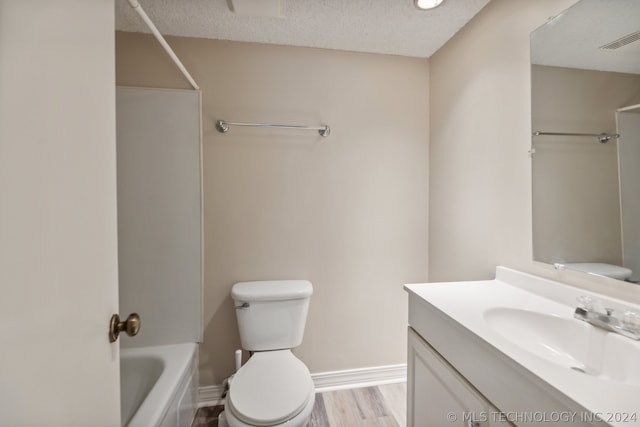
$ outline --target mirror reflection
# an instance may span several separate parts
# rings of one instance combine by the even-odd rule
[[[533,249],[534,260],[636,283],[640,282],[640,0],[582,0],[531,34],[532,89]]]

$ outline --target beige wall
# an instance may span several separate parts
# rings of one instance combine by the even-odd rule
[[[217,384],[233,370],[233,351],[240,346],[229,292],[235,281],[303,277],[315,284],[304,342],[295,352],[315,372],[405,363],[406,299],[402,284],[427,280],[428,112],[428,61],[402,57],[170,37],[169,41],[201,87],[203,95],[205,237],[205,339],[201,353],[201,385]],[[188,87],[153,39],[142,35],[117,33],[117,81],[119,85],[184,88]],[[312,132],[233,128],[224,136],[213,129],[215,120],[330,124],[332,135],[325,139]]]
[[[622,266],[622,241],[618,170],[618,142],[615,138],[603,145],[595,138],[555,136],[534,137],[533,178],[533,251],[535,259],[544,262],[604,262]],[[532,125],[534,131],[585,133],[616,132],[616,118],[615,111],[619,108],[640,102],[640,75],[542,66],[532,66]]]
[[[640,289],[636,286],[601,278],[593,278],[571,271],[555,271],[549,266],[532,262],[531,203],[531,161],[527,153],[531,145],[529,33],[572,4],[575,0],[493,0],[465,27],[430,59],[430,151],[429,272],[431,281],[492,278],[496,265],[505,265],[584,287],[639,301]]]

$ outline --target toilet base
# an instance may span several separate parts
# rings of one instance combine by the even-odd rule
[[[218,427],[230,427],[226,419],[226,415],[224,409],[218,416]]]

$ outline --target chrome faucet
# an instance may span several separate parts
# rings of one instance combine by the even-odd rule
[[[587,296],[582,296],[577,299],[579,304],[574,313],[574,318],[584,321],[592,325],[624,336],[636,340],[640,340],[640,313],[629,308],[624,310],[622,318],[616,315],[616,310],[612,308],[604,308],[604,312],[599,309],[599,301]]]

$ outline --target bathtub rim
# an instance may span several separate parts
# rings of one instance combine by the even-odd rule
[[[188,376],[192,373],[190,368],[195,362],[198,347],[197,343],[182,343],[157,346],[126,348],[120,350],[120,358],[156,358],[162,361],[164,368],[158,379],[135,413],[131,418],[126,427],[147,427],[160,425],[170,408],[171,404],[184,380]]]

